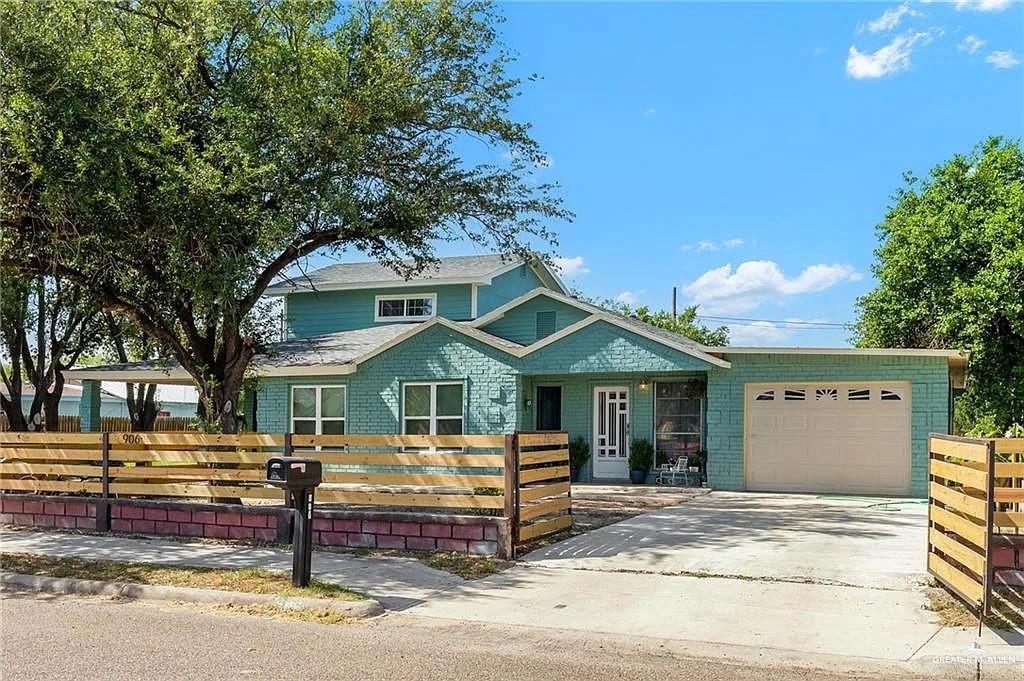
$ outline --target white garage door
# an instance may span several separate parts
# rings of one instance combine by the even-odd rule
[[[748,384],[745,389],[746,485],[748,490],[888,495],[908,495],[910,486],[910,384],[903,382],[880,383],[830,383]]]

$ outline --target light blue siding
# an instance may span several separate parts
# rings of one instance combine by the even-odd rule
[[[761,382],[860,381],[900,380],[911,382],[911,493],[915,496],[925,496],[927,477],[927,437],[929,432],[945,433],[948,429],[949,392],[947,359],[940,357],[811,355],[773,354],[767,352],[755,355],[739,354],[725,356],[733,364],[731,369],[714,369],[708,373],[707,439],[709,484],[717,489],[740,490],[744,488],[744,387],[746,383]]]
[[[538,287],[544,287],[543,283],[531,267],[524,264],[494,278],[490,285],[482,285],[478,287],[478,305],[477,312],[478,316],[482,316]]]
[[[534,298],[510,310],[501,318],[482,328],[489,333],[527,346],[539,339],[537,333],[537,312],[555,312],[555,333],[589,316],[590,313],[579,308],[541,295]]]
[[[289,294],[287,298],[287,326],[289,338],[301,338],[342,331],[371,327],[375,325],[375,295],[391,295],[437,293],[437,314],[454,321],[471,320],[471,285],[418,286],[339,291],[306,292]]]

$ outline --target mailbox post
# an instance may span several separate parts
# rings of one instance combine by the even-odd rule
[[[284,490],[286,505],[293,510],[293,532],[292,536],[293,552],[292,580],[293,586],[304,587],[309,585],[311,573],[312,531],[312,521],[314,502],[314,490],[322,482],[322,466],[320,460],[298,457],[284,456],[271,458],[267,461],[266,478],[267,482]]]

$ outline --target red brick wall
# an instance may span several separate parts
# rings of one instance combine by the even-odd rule
[[[1013,536],[1001,535],[993,537],[992,556],[992,564],[995,569],[994,584],[1003,585],[1019,587],[1024,587],[1024,536]]]
[[[316,513],[313,522],[313,543],[323,546],[456,552],[477,555],[495,555],[499,552],[500,538],[505,526],[504,519],[482,516],[451,516],[415,513],[386,513],[369,511],[323,510]],[[224,504],[201,504],[169,501],[112,499],[109,503],[110,531],[121,533],[245,540],[286,543],[290,541],[291,514],[280,507],[242,507]],[[93,499],[2,494],[0,498],[0,524],[64,529],[99,530],[103,528],[103,502]]]
[[[51,528],[97,530],[97,506],[94,501],[54,497],[38,497],[23,495],[0,495],[0,524]]]

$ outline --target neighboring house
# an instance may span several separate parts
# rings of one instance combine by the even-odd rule
[[[194,394],[194,389],[181,390],[187,386],[159,386],[157,390],[158,416],[192,417],[196,415],[197,400],[193,397],[189,399],[188,391]],[[128,409],[125,397],[126,393],[123,384],[109,384],[100,389],[100,417],[128,417]],[[59,415],[68,415],[79,416],[81,409],[80,404],[83,392],[82,385],[68,381],[64,386],[58,411]],[[28,413],[35,395],[34,387],[30,385],[22,385],[22,402],[24,413]],[[0,385],[0,392],[7,396],[6,388]]]
[[[631,439],[644,438],[654,442],[658,465],[703,448],[707,450],[709,483],[716,488],[921,496],[926,492],[927,433],[949,431],[952,387],[961,386],[967,365],[965,353],[943,350],[843,349],[705,347],[689,339],[572,298],[556,275],[542,263],[477,256],[442,259],[439,267],[408,282],[376,263],[334,265],[317,271],[298,283],[273,286],[267,294],[285,298],[287,339],[255,362],[259,388],[247,409],[259,431],[309,433],[505,433],[517,430],[564,430],[589,440],[593,451],[583,479],[622,480],[628,477],[627,462]],[[78,379],[188,382],[183,370],[143,364],[73,370]]]

